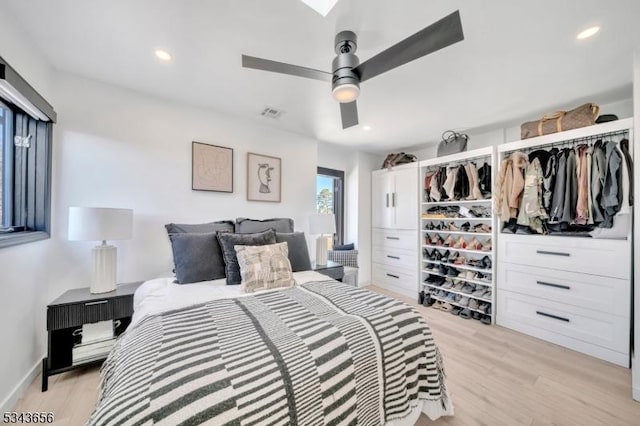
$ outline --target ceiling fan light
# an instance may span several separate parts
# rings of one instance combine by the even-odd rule
[[[358,98],[360,90],[357,85],[348,83],[349,84],[343,84],[335,87],[332,92],[335,100],[341,103],[349,103],[354,101]]]

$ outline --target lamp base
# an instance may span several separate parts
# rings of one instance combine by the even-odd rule
[[[324,266],[327,265],[328,259],[328,238],[322,235],[316,239],[316,265]]]
[[[116,290],[117,260],[117,247],[104,244],[96,246],[92,249],[92,260],[93,274],[90,288],[90,292],[94,294],[110,292]]]

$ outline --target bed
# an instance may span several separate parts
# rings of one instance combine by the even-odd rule
[[[453,407],[447,392],[441,358],[430,331],[422,316],[410,306],[391,298],[343,284],[312,271],[295,272],[296,287],[245,294],[221,280],[178,286],[171,277],[146,281],[134,295],[134,317],[128,329],[120,338],[103,366],[99,399],[89,425],[272,425],[413,425],[422,411],[432,419],[453,414]]]

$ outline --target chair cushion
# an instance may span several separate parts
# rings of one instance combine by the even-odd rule
[[[232,233],[218,233],[217,237],[221,247],[224,261],[227,281],[227,285],[237,285],[241,283],[241,277],[240,270],[236,253],[236,246],[259,246],[277,243],[274,229],[269,229],[263,232],[246,234]]]
[[[217,237],[217,232],[210,233],[175,233],[169,234],[174,260],[176,279],[179,284],[186,284],[203,281],[208,281],[218,279],[225,278],[225,265],[219,243]]]
[[[306,240],[304,232],[282,233],[276,232],[276,241],[279,243],[287,243],[288,247],[288,255],[293,272],[311,270],[311,263]]]
[[[235,233],[252,233],[261,232],[269,229],[273,229],[277,232],[288,233],[294,232],[294,223],[292,219],[284,218],[276,218],[261,220],[257,220],[245,218],[237,218],[235,225]]]
[[[276,244],[257,246],[236,246],[236,252],[241,275],[242,279],[241,286],[242,291],[248,293],[282,287],[290,287],[296,285],[288,256],[288,248],[286,242]]]

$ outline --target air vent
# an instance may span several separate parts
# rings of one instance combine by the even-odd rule
[[[267,118],[274,119],[278,119],[282,115],[284,111],[279,110],[272,107],[266,106],[259,114]]]

